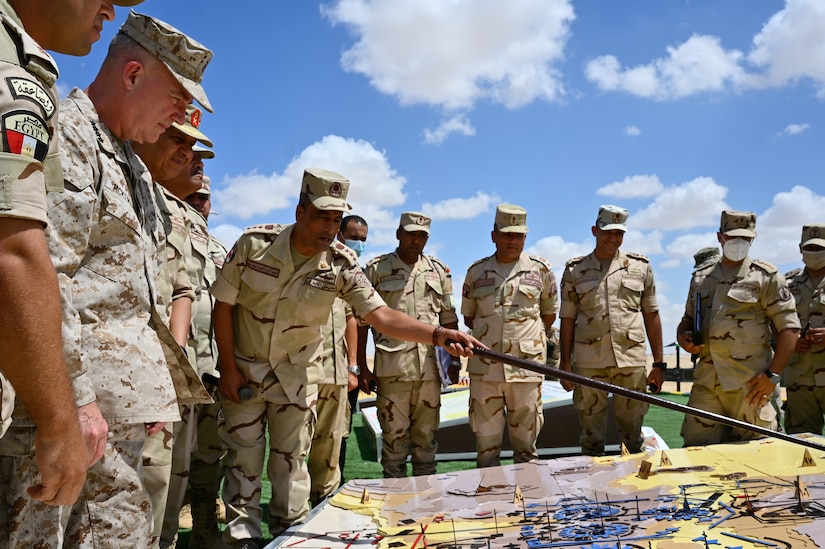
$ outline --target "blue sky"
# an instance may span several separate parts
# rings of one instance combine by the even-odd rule
[[[758,234],[751,255],[777,264],[783,272],[800,265],[798,242],[803,223],[825,222],[823,133],[825,129],[825,4],[820,0],[571,1],[567,0],[290,0],[246,2],[240,10],[218,1],[148,0],[135,9],[167,21],[212,49],[216,53],[203,82],[216,113],[204,115],[201,128],[215,143],[216,158],[205,162],[213,184],[213,231],[229,247],[245,226],[265,222],[292,223],[302,169],[315,166],[335,170],[351,178],[350,204],[371,224],[365,259],[393,249],[399,214],[408,210],[422,211],[434,218],[427,252],[443,259],[453,271],[457,306],[467,266],[494,251],[490,238],[495,206],[502,202],[520,204],[529,210],[527,250],[551,261],[559,279],[565,260],[593,251],[591,228],[600,204],[618,204],[631,211],[623,250],[649,255],[656,276],[666,344],[672,342],[683,310],[695,250],[714,244],[722,208],[756,211]],[[87,58],[58,57],[61,95],[94,79],[109,41],[127,14],[118,7],[118,15]]]

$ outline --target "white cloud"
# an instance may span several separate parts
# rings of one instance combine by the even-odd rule
[[[596,192],[600,195],[622,198],[641,198],[654,196],[663,190],[664,186],[656,175],[636,175],[625,177],[625,180],[613,182],[605,186],[599,188]]]
[[[703,248],[715,246],[719,247],[716,235],[716,230],[710,232],[685,234],[675,238],[665,247],[666,254],[672,259],[666,267],[675,267],[684,264],[689,266],[693,266],[695,262],[693,257],[695,253]],[[720,210],[717,214],[722,214]]]
[[[641,131],[638,127],[631,125],[625,128],[624,133],[629,136],[634,137],[635,137],[641,134]]]
[[[484,0],[445,1],[441,0],[336,0],[330,4],[321,6],[321,13],[333,24],[345,24],[353,33],[358,41],[342,55],[341,63],[345,71],[366,75],[373,86],[383,93],[396,97],[403,104],[430,104],[450,110],[471,108],[478,100],[485,99],[502,104],[509,108],[516,108],[537,100],[556,100],[565,93],[558,72],[552,65],[563,59],[563,50],[570,33],[569,26],[575,17],[570,0],[514,0],[507,2]]]
[[[718,185],[711,177],[700,177],[681,185],[666,188],[655,199],[653,203],[636,213],[629,216],[628,224],[631,229],[654,229],[667,230],[690,229],[697,227],[718,225],[719,216],[721,211],[728,208],[724,200],[728,192],[728,188]]]
[[[351,183],[347,199],[357,213],[365,217],[370,225],[387,223],[390,216],[384,209],[404,203],[406,195],[403,191],[406,180],[391,167],[384,153],[365,141],[330,135],[304,149],[285,169],[282,174],[265,175],[254,172],[249,174],[227,177],[218,186],[213,183],[212,196],[215,209],[223,215],[247,219],[253,216],[268,214],[274,210],[287,209],[274,222],[290,223],[294,221],[293,209],[297,203],[303,170],[310,167],[322,167],[345,175]]]
[[[752,85],[771,87],[781,86],[806,77],[812,79],[820,88],[820,96],[825,95],[825,45],[822,40],[825,30],[825,4],[820,0],[787,0],[784,8],[772,16],[760,32],[753,40],[754,47],[748,55],[748,61],[757,66],[764,68],[764,72],[759,79],[754,81]]]
[[[491,210],[491,206],[501,202],[501,198],[495,194],[489,194],[479,191],[474,196],[467,198],[453,198],[444,200],[437,203],[424,203],[422,206],[422,212],[428,215],[434,220],[466,219],[471,219]]]
[[[630,229],[625,234],[621,248],[624,252],[631,252],[641,254],[648,256],[657,255],[663,253],[662,238],[662,233],[658,230],[654,230],[647,233]]]
[[[646,65],[628,68],[623,68],[617,58],[611,55],[602,56],[588,62],[585,69],[586,77],[600,89],[607,91],[623,91],[638,96],[660,100],[679,99],[696,93],[722,91],[729,85],[737,86],[745,80],[746,74],[739,64],[744,56],[739,50],[724,50],[718,37],[705,35],[693,35],[685,42],[675,47],[667,47],[667,57],[657,59]]]
[[[471,136],[475,135],[476,131],[465,115],[456,115],[442,122],[435,130],[425,129],[424,134],[424,142],[428,144],[441,144],[449,136],[454,133],[459,133],[465,136]]]
[[[810,126],[807,122],[802,124],[790,124],[783,129],[778,135],[782,136],[785,135],[794,135],[802,133],[808,130]]]
[[[754,240],[752,256],[777,264],[799,264],[801,260],[798,246],[803,225],[813,223],[821,223],[825,209],[825,195],[818,194],[803,186],[795,186],[788,192],[782,192],[775,195],[772,206],[757,218],[757,229],[758,237]]]
[[[231,248],[244,231],[244,229],[230,224],[221,224],[214,227],[210,226],[209,229],[209,233],[220,241],[227,249]]]

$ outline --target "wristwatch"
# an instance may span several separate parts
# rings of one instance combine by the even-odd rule
[[[782,380],[782,376],[770,370],[766,370],[765,374],[771,382],[775,385],[779,385]]]
[[[663,371],[667,369],[667,362],[653,362],[652,367],[655,368],[663,370]]]
[[[361,369],[360,370],[360,365],[356,364],[357,365],[353,365],[347,366],[347,368],[348,372],[353,374],[357,376],[360,375]]]

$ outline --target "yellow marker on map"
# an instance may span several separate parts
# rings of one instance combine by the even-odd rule
[[[668,466],[672,466],[672,463],[667,455],[663,450],[660,458],[660,462],[659,466],[662,467]]]
[[[795,483],[795,498],[799,500],[806,499],[810,499],[810,494],[804,481],[798,476]]]
[[[638,477],[643,479],[647,479],[651,474],[652,462],[646,460],[642,460],[640,466],[637,476]]]
[[[515,487],[513,504],[523,504],[524,502],[524,497],[522,491],[518,485],[515,486]]]
[[[621,445],[621,455],[622,457],[626,457],[630,455],[630,453],[625,444],[623,442]]]
[[[361,502],[362,504],[366,504],[370,502],[370,496],[367,488],[365,486],[364,488],[361,497]]]
[[[816,464],[809,450],[805,448],[805,452],[803,458],[802,467],[809,467],[816,466]]]

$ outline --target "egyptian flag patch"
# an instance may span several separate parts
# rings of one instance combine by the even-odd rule
[[[39,161],[44,161],[48,153],[50,137],[46,122],[37,115],[25,110],[17,110],[6,113],[2,117],[3,151],[33,158]]]

